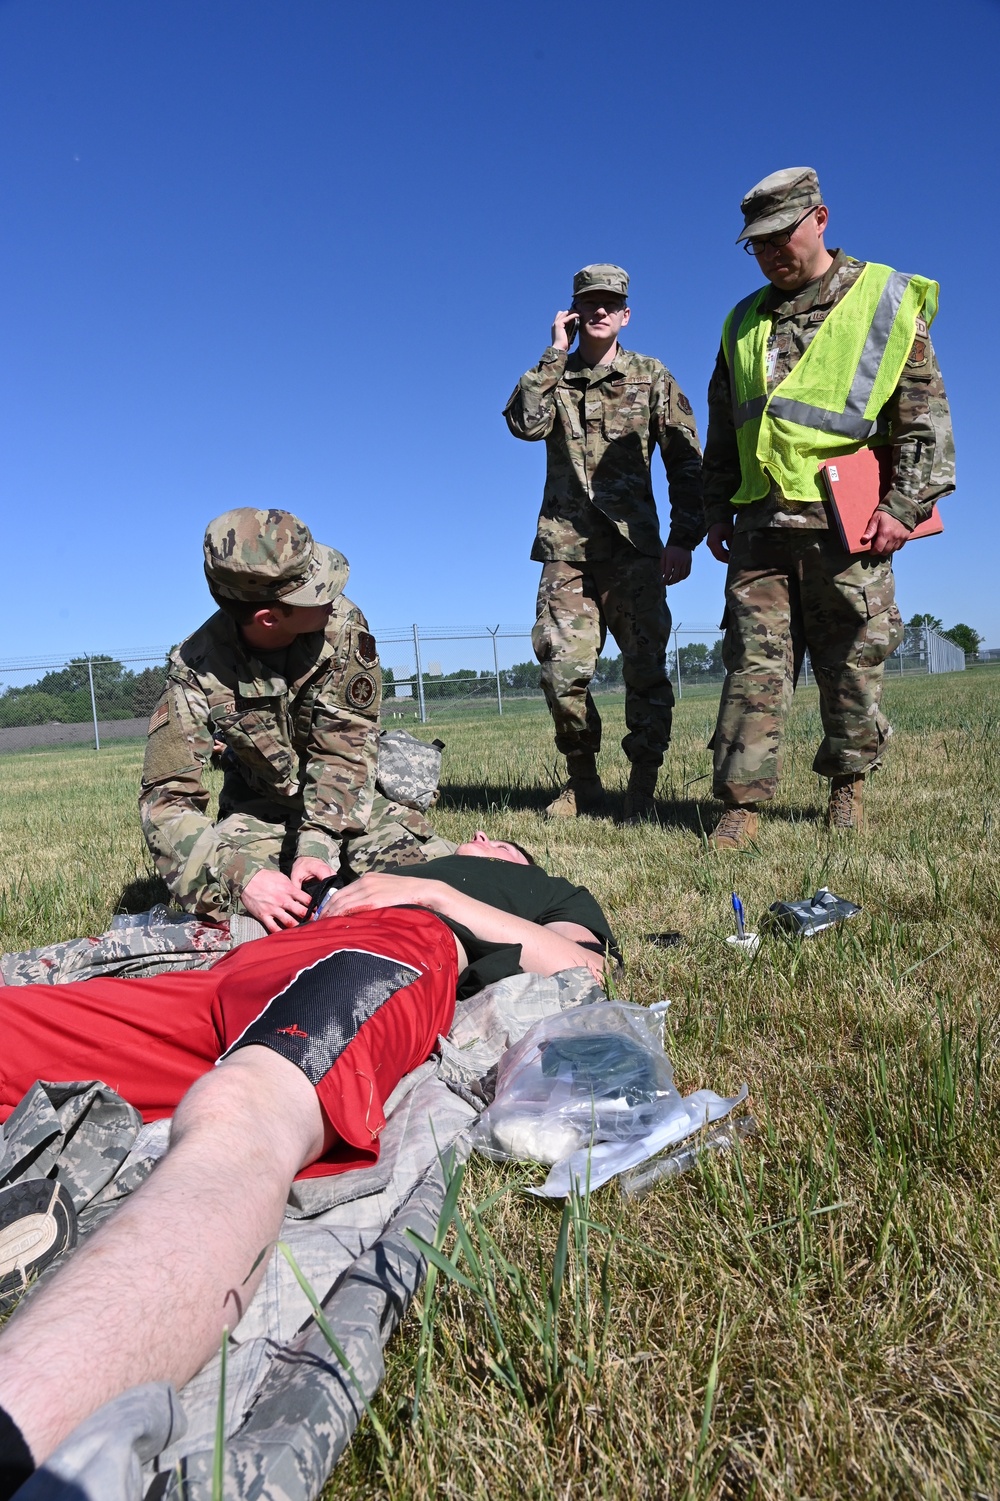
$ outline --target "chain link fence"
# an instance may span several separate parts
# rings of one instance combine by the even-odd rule
[[[502,626],[475,630],[416,626],[380,633],[379,640],[385,677],[383,716],[414,714],[424,721],[443,710],[491,705],[500,713],[521,698],[541,697],[540,670],[531,651],[529,626]],[[722,654],[723,635],[719,628],[678,623],[672,632],[667,664],[677,697],[702,687],[721,684],[725,676]],[[924,674],[965,670],[966,658],[961,649],[929,627],[905,627],[904,641],[886,664],[892,674]],[[593,686],[602,691],[624,691],[621,656],[599,656]],[[458,642],[469,659],[476,657],[478,665],[446,670],[441,660],[447,651],[452,657]],[[523,642],[526,660],[500,665],[510,654],[508,642]],[[808,654],[802,666],[803,682],[813,681]],[[489,641],[493,660],[484,667],[482,646]]]
[[[0,752],[66,744],[89,744],[97,748],[110,741],[145,737],[149,716],[165,684],[167,647],[0,661]],[[415,626],[383,630],[378,636],[384,679],[383,719],[429,721],[447,714],[516,712],[519,703],[541,698],[540,670],[531,650],[530,626],[446,627]],[[720,685],[723,679],[722,634],[718,629],[679,623],[672,633],[668,664],[677,697]],[[887,662],[887,673],[902,675],[963,671],[967,661],[961,649],[929,627],[907,627],[904,642]],[[593,686],[602,692],[624,692],[621,656],[600,656]],[[813,680],[808,658],[803,665],[803,682]]]
[[[167,648],[151,648],[146,651],[131,649],[115,652],[77,654],[60,658],[24,658],[0,662],[0,752],[65,744],[90,744],[99,749],[102,741],[145,737],[149,716],[165,685]]]

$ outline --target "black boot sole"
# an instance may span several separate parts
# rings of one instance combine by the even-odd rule
[[[33,1179],[10,1185],[0,1190],[0,1315],[13,1308],[31,1280],[47,1267],[65,1250],[75,1245],[77,1240],[77,1216],[70,1194],[57,1180]]]

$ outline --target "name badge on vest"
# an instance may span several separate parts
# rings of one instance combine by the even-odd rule
[[[774,378],[779,352],[778,348],[774,347],[768,351],[766,359],[766,378],[769,383]]]

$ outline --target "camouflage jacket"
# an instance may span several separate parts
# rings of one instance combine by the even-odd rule
[[[619,348],[609,366],[586,367],[578,350],[571,354],[549,347],[538,365],[523,375],[503,412],[513,436],[529,441],[546,440],[547,472],[537,534],[531,555],[536,561],[606,559],[616,554],[625,538],[641,555],[658,556],[662,546],[650,471],[652,449],[658,445],[667,474],[671,512],[669,543],[693,549],[705,535],[701,495],[701,455],[692,406],[659,360]]]
[[[376,645],[358,608],[341,595],[324,632],[298,637],[287,650],[285,678],[274,674],[246,648],[232,619],[220,610],[170,655],[166,688],[151,717],[139,806],[146,840],[174,900],[186,910],[211,915],[227,915],[255,869],[245,856],[220,843],[211,818],[205,776],[216,739],[225,743],[226,780],[220,802],[230,812],[252,799],[264,799],[281,814],[298,815],[296,855],[317,857],[337,870],[342,836],[364,832],[372,809],[377,761],[381,679]]]
[[[884,410],[893,440],[893,485],[880,506],[911,529],[929,515],[934,501],[955,489],[955,456],[950,411],[939,366],[924,321],[920,320],[905,371]],[[742,482],[733,415],[729,368],[721,347],[708,390],[709,423],[704,462],[705,527],[736,517],[740,531],[775,525],[827,529],[829,524],[824,505],[787,502],[776,489],[760,501],[733,509],[729,501]],[[763,306],[773,317],[770,350],[777,353],[774,369],[768,380],[768,393],[791,372],[827,315],[855,283],[865,264],[837,251],[825,276],[789,297],[772,286]]]

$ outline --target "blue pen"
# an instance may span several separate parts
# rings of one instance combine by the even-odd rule
[[[745,936],[744,908],[741,900],[734,891],[731,897],[733,911],[735,916],[737,931],[737,936],[742,940]]]

